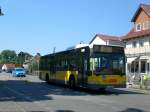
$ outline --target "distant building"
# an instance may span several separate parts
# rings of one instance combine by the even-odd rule
[[[90,41],[89,46],[92,47],[94,46],[92,45],[107,45],[116,46],[120,46],[124,47],[125,46],[123,42],[122,42],[120,37],[114,36],[104,35],[100,34],[96,34],[92,40]]]
[[[29,65],[31,60],[28,61],[27,59],[23,64],[24,65],[22,65],[24,69],[28,70],[29,69]]]
[[[3,72],[4,71],[8,71],[6,70],[14,68],[17,66],[14,64],[4,64],[2,67]]]

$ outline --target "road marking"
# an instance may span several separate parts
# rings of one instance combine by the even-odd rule
[[[18,95],[22,97],[31,102],[34,100],[29,96],[26,96],[26,95],[15,90],[8,87],[5,87],[5,88]],[[32,102],[38,106],[45,106],[43,108],[46,110],[50,110],[50,108],[49,107],[45,107],[46,105],[45,104],[38,101],[36,101]],[[26,110],[22,108],[21,107],[21,106],[18,105],[18,107],[20,107],[20,109],[23,109],[23,112],[26,112]],[[15,101],[14,103],[17,105],[17,103]]]
[[[20,96],[21,96],[26,99],[30,101],[32,101],[31,97],[27,96],[26,95],[15,90],[8,87],[3,87],[5,88]]]
[[[18,103],[10,101],[13,103],[14,103],[16,108],[22,112],[26,112],[26,111],[23,107],[18,104]],[[5,88],[12,92],[14,92],[16,94],[18,93],[16,92],[10,88],[6,87],[3,88]]]

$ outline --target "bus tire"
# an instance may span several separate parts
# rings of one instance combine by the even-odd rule
[[[69,86],[71,89],[75,89],[75,80],[74,76],[71,76],[69,79]]]
[[[46,74],[45,80],[48,84],[49,80],[49,76],[50,75]]]
[[[103,88],[99,88],[100,93],[101,92],[105,92],[106,90],[106,88],[104,86]]]

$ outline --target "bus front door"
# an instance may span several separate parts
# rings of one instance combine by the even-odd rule
[[[81,62],[83,62],[82,65],[83,66],[79,69],[78,80],[78,84],[83,87],[86,87],[87,85],[87,74],[86,76],[87,70],[87,59],[85,59]]]

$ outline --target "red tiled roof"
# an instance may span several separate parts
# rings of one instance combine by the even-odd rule
[[[146,14],[150,17],[150,5],[142,4],[140,4],[139,7],[133,17],[131,21],[134,22],[139,13],[139,12],[142,8]]]
[[[134,38],[136,38],[144,36],[150,35],[150,29],[146,30],[139,31],[135,32],[133,27],[130,32],[126,35],[122,37],[122,40],[126,40]]]
[[[122,40],[133,39],[131,38],[136,38],[144,36],[150,35],[150,29],[139,31],[135,31],[133,27],[130,32],[126,35],[122,37]],[[134,15],[132,19],[132,22],[135,22],[136,18],[138,15],[141,9],[142,10],[150,17],[150,5],[142,4],[140,4],[139,7]]]
[[[100,34],[96,34],[92,40],[89,42],[92,43],[95,38],[98,37],[103,40],[105,41],[109,40],[116,41],[121,41],[121,39],[119,37],[115,36],[106,35]]]
[[[116,36],[105,35],[101,34],[97,34],[97,36],[105,41],[109,40],[116,41],[120,41],[120,38]]]
[[[149,17],[150,15],[150,5],[142,4],[141,6],[143,9],[148,15]]]
[[[15,66],[15,64],[4,64],[9,68],[14,68]]]

